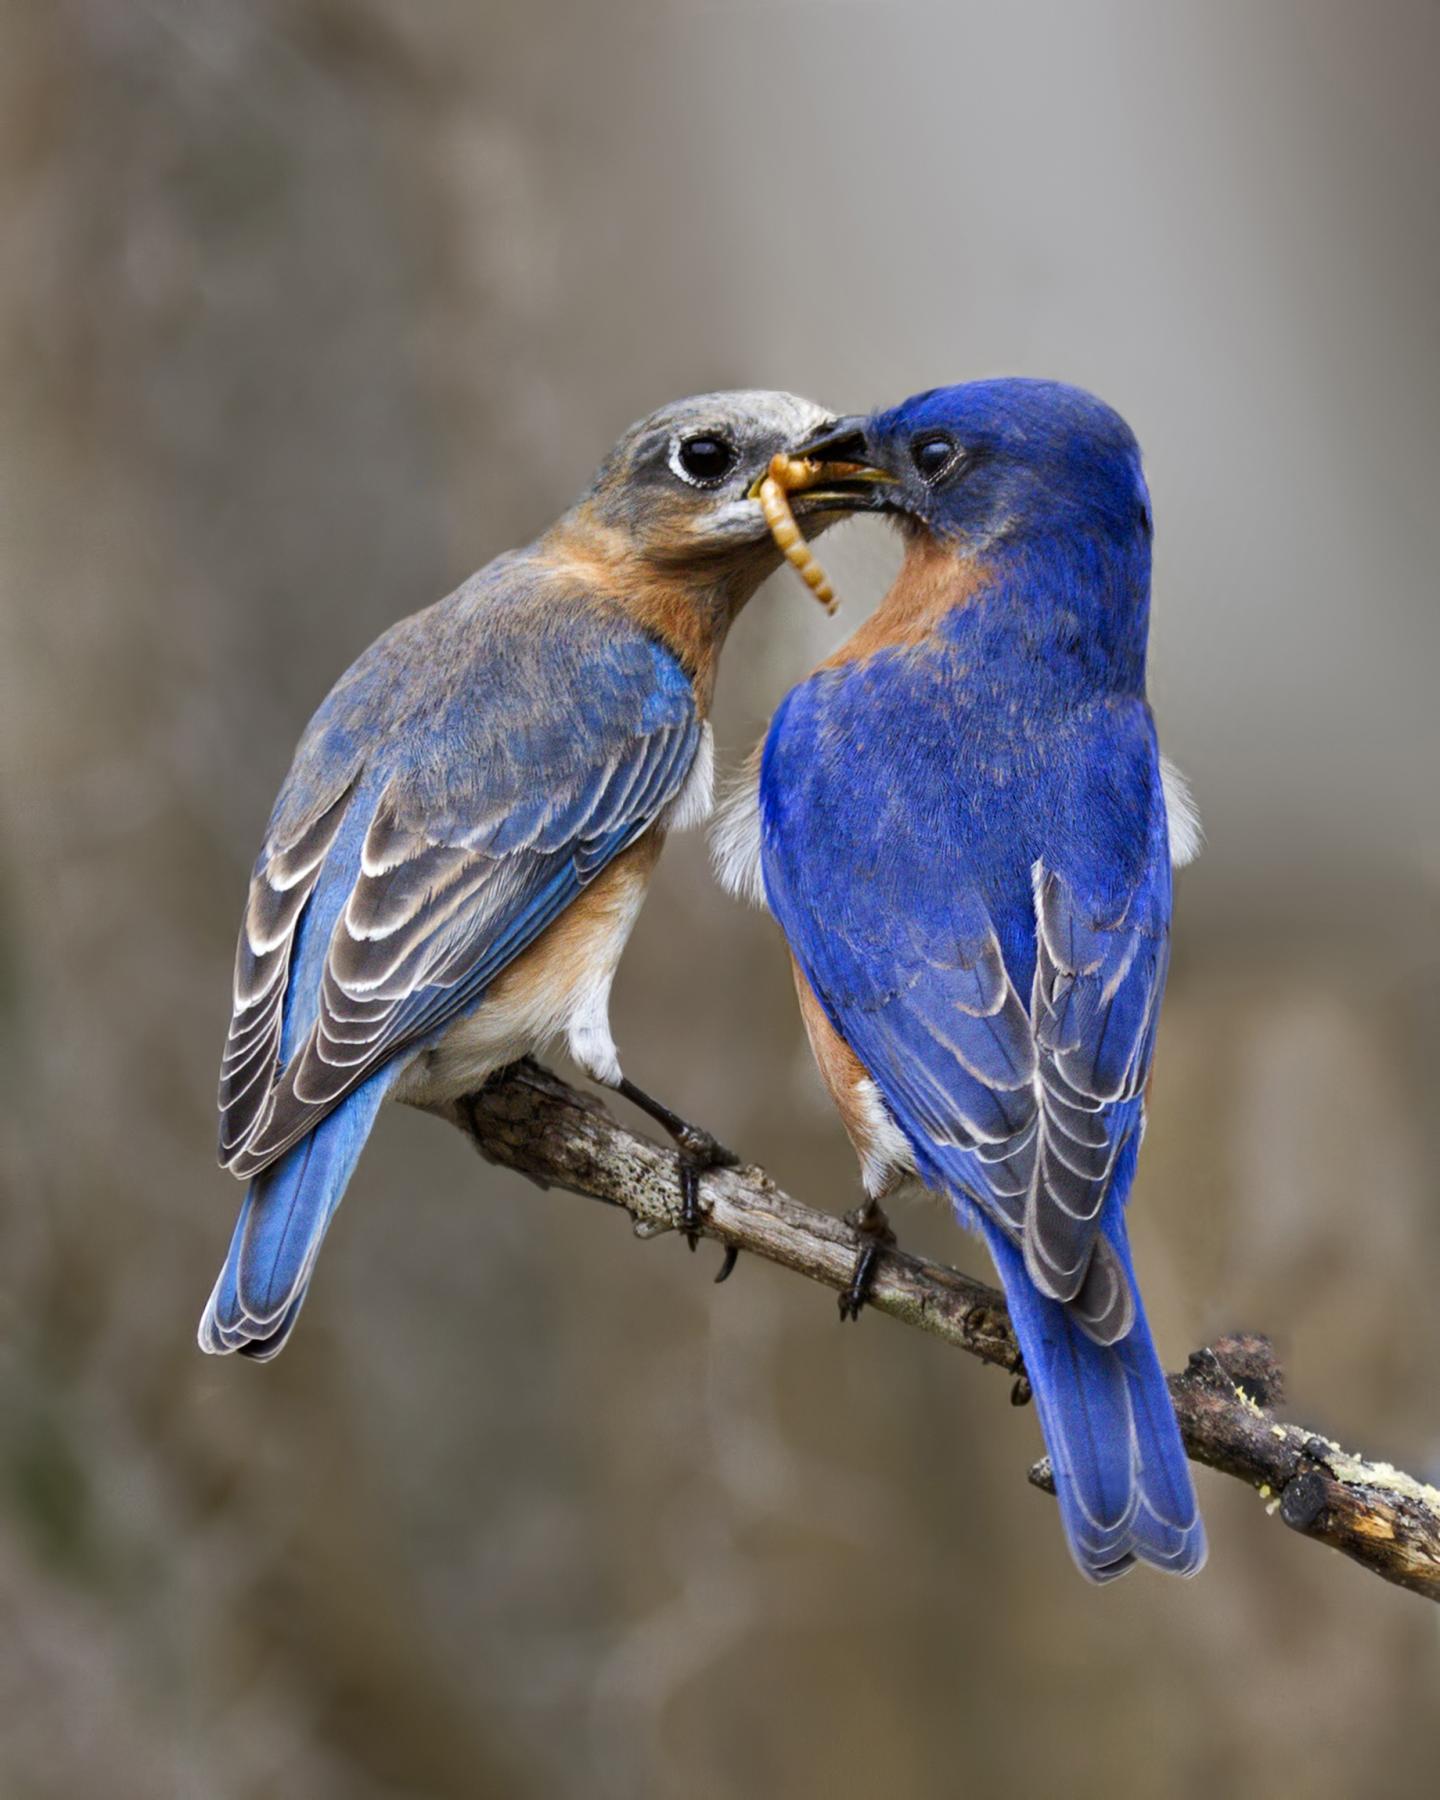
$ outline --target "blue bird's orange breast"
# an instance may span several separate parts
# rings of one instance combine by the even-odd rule
[[[949,618],[977,600],[989,584],[990,574],[983,562],[960,557],[930,536],[912,538],[895,581],[879,607],[820,666],[822,670],[866,662],[883,652],[916,648],[934,640]]]

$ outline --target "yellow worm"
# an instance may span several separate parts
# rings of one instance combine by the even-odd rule
[[[833,616],[838,603],[833,587],[797,525],[788,498],[789,490],[813,484],[818,465],[804,459],[795,459],[778,452],[771,462],[769,472],[758,488],[758,499],[776,545],[828,612]]]

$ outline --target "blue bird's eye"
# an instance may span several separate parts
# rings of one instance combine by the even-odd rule
[[[720,483],[731,471],[737,459],[737,453],[732,443],[721,434],[701,433],[682,440],[676,447],[671,463],[678,473],[693,485],[710,486]]]
[[[912,462],[921,479],[928,484],[934,484],[954,467],[961,454],[959,447],[952,438],[942,432],[930,432],[914,439],[909,447]]]

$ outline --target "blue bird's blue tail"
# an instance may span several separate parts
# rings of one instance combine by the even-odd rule
[[[1000,1274],[1055,1477],[1056,1493],[1071,1554],[1084,1575],[1099,1583],[1124,1573],[1137,1559],[1187,1577],[1199,1571],[1207,1555],[1205,1536],[1173,1407],[1136,1286],[1122,1219],[1111,1235],[1135,1297],[1135,1323],[1125,1339],[1106,1347],[1085,1336],[1067,1307],[1039,1293],[1028,1275],[1021,1251],[988,1223],[984,1233]]]
[[[200,1347],[211,1354],[238,1353],[266,1361],[282,1350],[303,1305],[321,1243],[365,1143],[389,1083],[388,1070],[362,1086],[303,1139],[251,1182],[240,1211],[228,1255],[201,1321],[198,1336]]]

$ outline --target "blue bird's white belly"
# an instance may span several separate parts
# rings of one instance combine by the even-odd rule
[[[563,1041],[574,1060],[597,1081],[610,1086],[620,1078],[620,1066],[608,1019],[609,997],[616,969],[640,910],[664,836],[657,827],[608,865],[551,926],[499,976],[473,1011],[455,1022],[437,1043],[417,1055],[400,1076],[393,1091],[394,1098],[422,1107],[439,1106],[475,1091],[500,1068]]]

